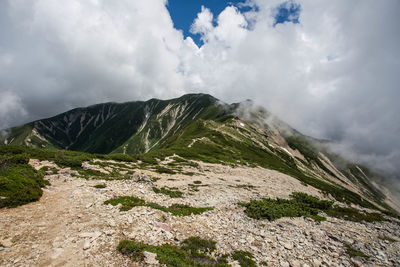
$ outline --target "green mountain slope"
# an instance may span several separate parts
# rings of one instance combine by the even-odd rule
[[[100,153],[104,154],[113,152],[136,153],[146,152],[158,146],[168,137],[185,127],[195,119],[210,119],[217,116],[222,111],[216,103],[218,100],[208,95],[198,94],[193,94],[170,100],[152,99],[146,102],[110,103],[100,104],[84,108],[79,108],[63,113],[51,118],[39,120],[22,126],[9,129],[7,137],[0,138],[1,142],[5,144],[23,145],[35,147],[64,149],[94,153]]]
[[[324,142],[303,135],[261,108],[253,107],[251,101],[229,105],[223,104],[212,96],[203,94],[189,94],[176,99],[166,100],[152,99],[144,102],[108,103],[75,109],[47,119],[40,120],[9,129],[9,135],[0,139],[2,144],[22,145],[31,147],[72,150],[91,153],[108,154],[142,154],[153,165],[156,158],[163,159],[168,156],[178,155],[183,158],[221,164],[237,165],[258,166],[282,172],[318,189],[322,192],[341,202],[352,203],[368,208],[390,208],[385,201],[385,196],[374,182],[382,178],[366,168],[347,161],[337,155],[330,153]]]

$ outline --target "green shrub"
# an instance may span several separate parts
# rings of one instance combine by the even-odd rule
[[[42,195],[42,188],[50,183],[43,179],[44,173],[45,172],[36,170],[28,164],[29,160],[26,154],[14,155],[16,154],[2,154],[0,162],[0,208],[7,207],[11,208],[31,202],[39,200]]]
[[[3,159],[6,164],[28,164],[29,162],[29,158],[28,154],[24,153],[20,154],[16,154],[8,156]]]
[[[175,216],[188,216],[193,214],[196,215],[200,214],[213,209],[214,208],[207,207],[197,208],[182,204],[173,204],[169,207],[165,207],[158,204],[152,203],[147,203],[143,200],[139,198],[132,196],[122,196],[105,201],[104,204],[110,204],[114,206],[121,204],[120,210],[125,211],[129,210],[137,206],[145,206],[160,210],[166,212],[170,213]]]
[[[295,192],[290,195],[295,201],[306,204],[310,207],[313,208],[321,210],[326,210],[331,208],[333,204],[333,201],[321,200],[319,198],[309,195],[305,193],[299,192]]]
[[[100,189],[106,188],[106,184],[98,184],[92,187]]]
[[[241,266],[252,267],[256,267],[257,265],[253,258],[253,256],[250,252],[239,250],[235,250],[231,255],[231,256],[234,260],[238,261]]]
[[[346,248],[346,254],[347,254],[351,257],[361,257],[367,259],[369,258],[369,256],[360,251],[356,249],[355,249],[348,244],[344,244]]]
[[[252,200],[247,203],[241,203],[242,206],[246,207],[245,213],[251,218],[260,219],[267,219],[271,221],[278,219],[282,217],[297,217],[314,215],[318,215],[318,210],[310,207],[306,204],[293,200],[289,200],[277,198],[278,199],[272,199]]]
[[[137,161],[133,156],[125,154],[119,153],[114,153],[116,154],[112,154],[104,155],[104,158],[108,160],[112,160],[126,162],[135,162]]]
[[[115,206],[119,204],[123,205],[120,208],[121,211],[127,211],[137,206],[145,206],[146,202],[143,200],[139,198],[132,196],[123,196],[115,198],[105,201],[104,204],[110,204],[114,206]]]
[[[134,261],[138,261],[143,260],[144,257],[143,252],[148,246],[145,244],[141,242],[140,242],[124,240],[120,242],[117,248],[120,252],[124,254],[129,254],[127,255],[131,256]]]
[[[354,208],[342,207],[336,206],[326,211],[325,211],[329,216],[356,222],[360,222],[364,221],[367,222],[371,222],[388,221],[379,213],[367,213],[361,212],[358,210]]]
[[[273,199],[252,200],[247,203],[238,203],[246,208],[245,212],[249,217],[257,219],[267,219],[271,221],[284,217],[300,217],[302,216],[311,218],[318,222],[325,221],[326,218],[318,215],[318,211],[323,211],[329,216],[351,221],[360,222],[364,221],[368,222],[385,221],[386,219],[379,213],[364,213],[354,208],[350,208],[334,206],[332,201],[320,200],[319,198],[298,192],[291,193],[292,200],[280,199],[281,198]]]
[[[64,167],[77,168],[81,168],[83,162],[86,161],[86,158],[80,157],[71,157],[61,156],[57,156],[54,160],[55,163],[60,166]]]
[[[216,248],[216,242],[211,240],[206,240],[196,237],[189,237],[189,238],[183,241],[182,243],[182,247],[183,249],[191,252],[192,254],[197,253],[212,253]]]
[[[147,245],[141,242],[131,241],[125,240],[120,242],[117,248],[120,252],[131,257],[135,261],[139,262],[143,260],[144,256],[143,252],[146,251],[157,254],[156,258],[162,266],[187,267],[197,266],[198,267],[202,266],[207,267],[229,267],[226,259],[228,255],[224,255],[217,258],[211,254],[215,249],[215,241],[202,239],[198,237],[190,237],[183,241],[180,246],[175,246],[167,244],[159,246],[155,246]],[[255,266],[253,265],[241,265],[244,266]]]
[[[170,189],[167,187],[163,187],[160,189],[156,187],[152,187],[153,191],[158,194],[162,194],[170,196],[172,198],[181,198],[183,194],[182,192],[178,190]]]
[[[182,204],[172,204],[171,206],[167,207],[152,203],[148,203],[147,206],[151,207],[151,208],[160,210],[166,212],[170,213],[175,216],[184,216],[197,215],[213,209],[214,208],[206,207],[197,208]]]
[[[158,166],[155,168],[156,172],[161,173],[171,174],[175,174],[176,172],[174,170],[166,168],[167,167],[160,166]]]

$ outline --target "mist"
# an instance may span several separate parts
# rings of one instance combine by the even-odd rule
[[[167,99],[189,93],[208,93],[228,103],[251,99],[302,133],[313,137],[332,140],[338,145],[334,148],[338,153],[391,177],[397,177],[400,172],[400,92],[399,88],[400,80],[400,30],[399,26],[400,2],[396,0],[379,1],[369,0],[343,1],[286,1],[249,0],[241,6],[228,6],[219,14],[214,14],[205,6],[191,25],[192,34],[199,35],[204,43],[201,47],[175,27],[164,0],[132,1],[85,1],[71,0],[64,3],[62,10],[57,3],[49,0],[31,1],[0,1],[0,129],[55,115],[73,108],[109,101],[121,102],[154,98]],[[297,17],[283,23],[276,24],[277,9],[281,4],[289,5],[294,3],[299,6]]]

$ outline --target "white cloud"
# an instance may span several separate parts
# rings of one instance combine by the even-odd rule
[[[8,127],[10,127],[15,119],[19,119],[20,117],[24,118],[27,114],[27,113],[20,98],[12,91],[10,90],[8,91],[1,91],[0,94],[0,129],[4,129]]]
[[[190,31],[194,34],[200,34],[203,41],[207,41],[207,36],[210,31],[214,28],[213,25],[213,15],[209,9],[202,6],[201,11],[196,18],[191,26]]]
[[[219,14],[213,14],[204,6],[190,29],[201,36],[205,44],[199,48],[190,37],[184,38],[181,32],[174,28],[164,0],[110,2],[105,0],[91,1],[72,0],[64,2],[61,9],[59,2],[48,0],[0,1],[0,92],[12,91],[27,111],[27,117],[17,115],[10,123],[16,124],[56,114],[69,108],[107,101],[125,101],[155,97],[168,98],[190,92],[203,92],[212,94],[227,102],[240,101],[251,98],[306,134],[341,141],[357,153],[385,158],[397,167],[394,156],[400,150],[399,91],[400,78],[399,71],[400,29],[397,25],[400,4],[398,0],[376,1],[372,0],[328,1],[298,0],[301,7],[299,24],[287,23],[275,25],[273,15],[283,0],[248,0],[246,4],[258,6],[258,11],[241,12],[231,5]]]
[[[28,2],[15,0],[1,3],[7,12],[8,22],[13,28],[12,35],[4,42],[0,42],[0,51],[13,57],[13,62],[7,66],[7,71],[1,72],[1,91],[12,83],[21,100],[27,103],[27,108],[32,118],[47,116],[73,107],[107,101],[124,101],[136,99],[147,99],[155,96],[168,97],[184,93],[182,76],[177,70],[180,63],[177,53],[183,44],[183,37],[181,32],[173,28],[173,24],[165,5],[165,1],[154,0],[144,1],[121,1],[114,3],[107,1],[81,1],[73,0],[63,3],[60,9],[60,3],[50,0],[32,1]]]

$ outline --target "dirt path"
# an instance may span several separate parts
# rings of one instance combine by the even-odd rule
[[[96,210],[90,208],[101,195],[94,188],[90,188],[90,181],[74,178],[66,173],[59,175],[53,175],[48,177],[52,185],[45,189],[40,201],[28,204],[17,208],[0,210],[0,235],[3,245],[10,247],[9,251],[0,251],[0,266],[97,266],[101,265],[118,266],[126,265],[126,260],[115,249],[119,241],[118,234],[110,237],[106,233],[110,227],[101,212],[107,213],[107,205],[99,206]]]

